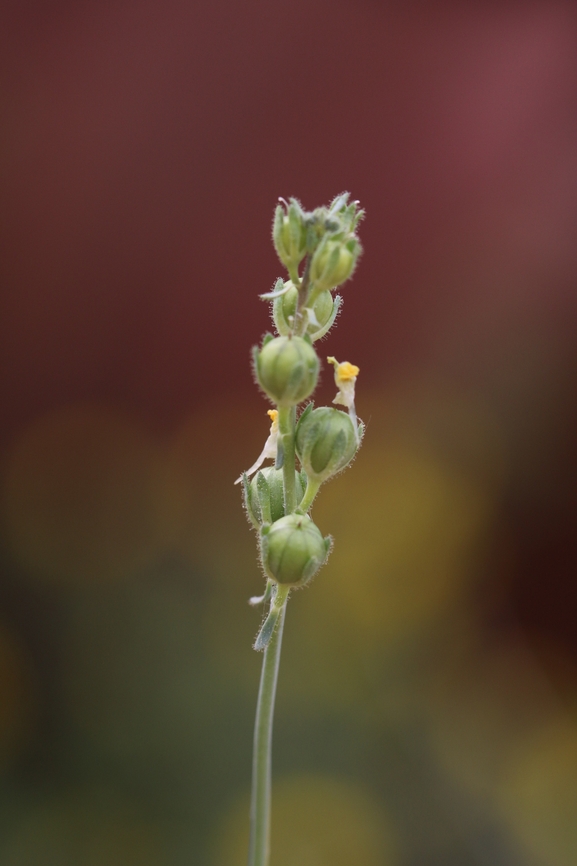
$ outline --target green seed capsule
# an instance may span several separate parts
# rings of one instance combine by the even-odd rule
[[[324,539],[319,530],[309,517],[303,515],[291,514],[278,520],[263,532],[261,545],[263,564],[267,575],[280,584],[291,586],[305,586],[326,560],[330,547],[330,538]]]
[[[304,412],[298,423],[296,431],[296,450],[307,476],[319,484],[342,470],[351,460],[355,454],[358,446],[357,435],[352,421],[347,413],[330,407],[321,407]]]
[[[280,260],[289,270],[298,266],[306,254],[306,242],[307,232],[304,213],[296,200],[292,199],[286,211],[281,205],[277,206],[273,223],[273,242]]]
[[[285,513],[284,504],[284,494],[283,469],[276,470],[272,465],[261,470],[253,477],[248,488],[247,505],[251,519],[257,524],[272,523],[283,517]],[[304,487],[300,473],[295,472],[295,484],[297,504],[303,499]]]
[[[320,244],[311,262],[310,278],[317,290],[330,290],[343,283],[351,277],[360,251],[360,244],[356,238],[352,237],[345,241],[330,240]]]
[[[319,367],[319,359],[309,342],[300,337],[281,336],[270,340],[259,351],[255,352],[255,372],[258,383],[266,394],[279,406],[288,407],[296,405],[311,395],[317,383]]]
[[[291,332],[298,299],[298,290],[293,286],[285,294],[275,300],[273,307],[273,318],[279,334],[287,335]],[[312,336],[329,321],[333,310],[333,297],[329,291],[325,290],[318,295],[313,304],[313,310],[316,322],[309,321],[307,328],[307,333]]]

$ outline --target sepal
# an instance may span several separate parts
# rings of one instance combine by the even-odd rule
[[[297,199],[291,198],[289,205],[285,202],[276,206],[273,224],[273,243],[279,258],[291,275],[297,270],[300,263],[307,253],[307,224],[306,215]]]
[[[269,578],[267,581],[264,594],[261,596],[254,596],[249,599],[248,603],[252,606],[256,606],[265,603],[270,600],[272,593],[273,589],[275,585]]]
[[[287,601],[291,588],[275,584],[271,592],[271,603],[269,613],[264,622],[255,640],[254,649],[258,651],[266,649],[273,635],[280,616]]]
[[[322,291],[332,289],[348,280],[352,275],[361,251],[361,244],[355,236],[335,239],[333,235],[326,235],[319,245],[311,261],[310,278],[316,295]]]
[[[250,484],[247,473],[245,471],[241,477],[243,493],[243,500],[246,513],[249,520],[255,529],[259,529],[260,523],[252,507],[250,491]]]
[[[313,342],[326,334],[334,322],[341,302],[334,299],[330,292],[326,290],[317,294],[313,302],[307,302],[307,306],[302,309],[302,315],[307,317],[307,324],[305,333]],[[294,332],[296,310],[298,301],[298,291],[289,279],[282,292],[275,293],[272,308],[272,317],[279,334],[286,336]]]
[[[281,297],[288,292],[292,283],[290,285],[286,285],[282,277],[279,277],[276,281],[272,291],[259,295],[260,299],[265,300],[273,300],[277,298]]]
[[[342,298],[340,295],[336,295],[333,300],[332,310],[329,318],[326,323],[311,335],[311,340],[313,343],[325,336],[332,327],[342,306]],[[323,293],[318,297],[322,297]]]
[[[247,510],[254,526],[259,527],[263,524],[272,524],[285,515],[284,500],[284,481],[282,469],[277,469],[273,467],[266,467],[258,472],[247,487]],[[295,472],[295,491],[297,503],[301,502],[305,489],[300,472]]]

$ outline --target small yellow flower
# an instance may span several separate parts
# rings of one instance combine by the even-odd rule
[[[360,371],[357,366],[348,362],[339,363],[333,356],[328,356],[327,361],[333,365],[335,370],[334,379],[338,389],[338,392],[332,403],[345,406],[353,423],[357,437],[357,445],[359,441],[358,425],[355,404],[355,386],[357,377]]]
[[[332,403],[343,405],[349,409],[354,408],[355,390],[355,385],[357,377],[360,371],[357,366],[348,362],[339,363],[333,356],[327,358],[329,363],[333,364],[335,371],[334,377],[338,392]]]
[[[276,460],[279,428],[278,415],[278,411],[273,409],[266,412],[271,420],[271,425],[268,437],[266,441],[263,449],[257,460],[246,473],[241,474],[235,482],[236,485],[241,482],[244,474],[249,476],[255,473],[261,466],[266,459],[272,459]]]

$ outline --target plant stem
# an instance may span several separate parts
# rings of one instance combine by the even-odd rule
[[[320,483],[308,478],[305,493],[298,509],[306,514],[311,506],[314,499],[320,487]]]
[[[270,642],[265,650],[258,697],[254,734],[251,809],[250,822],[251,820],[248,866],[269,866],[270,838],[271,764],[273,716],[287,598],[291,588],[277,585],[277,590],[271,606],[281,607],[278,622]]]
[[[283,448],[283,479],[284,493],[285,515],[293,513],[297,507],[296,496],[295,473],[295,439],[296,409],[293,407],[279,407],[279,431],[282,436]]]
[[[303,315],[302,311],[307,301],[309,294],[310,272],[310,264],[311,258],[307,256],[304,269],[303,278],[298,287],[298,292],[297,303],[294,318],[294,333],[301,337],[306,329],[307,321]]]
[[[253,748],[253,757],[249,854],[248,866],[268,866],[270,849],[271,770],[272,734],[274,707],[286,608],[290,588],[277,584],[269,615],[255,645],[259,649],[259,640],[272,616],[275,629],[265,649],[257,704]],[[285,515],[292,514],[297,508],[295,473],[295,445],[296,407],[279,407],[279,432],[282,437],[283,455],[283,479]],[[299,302],[308,290],[308,267],[306,267],[304,284],[299,284]],[[278,610],[278,619],[275,624],[274,615]],[[295,323],[299,317],[295,313]]]

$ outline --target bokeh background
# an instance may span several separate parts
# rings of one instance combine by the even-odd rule
[[[273,866],[570,866],[577,862],[577,346],[577,11],[573,2],[386,2],[382,0],[294,0],[290,3],[162,0],[105,0],[96,4],[5,0],[0,29],[0,179],[2,191],[0,637],[0,863],[13,866],[230,866],[245,862],[252,728],[261,659],[251,648],[261,615],[245,602],[263,586],[234,478],[257,457],[268,431],[267,406],[250,379],[249,348],[271,324],[259,298],[282,272],[269,239],[276,197],[295,195],[310,209],[346,189],[366,207],[365,253],[354,280],[344,288],[344,313],[322,349],[359,365],[358,410],[369,427],[354,468],[323,488],[313,516],[337,541],[329,565],[289,605],[276,722]],[[317,401],[330,402],[335,390],[326,368]]]

